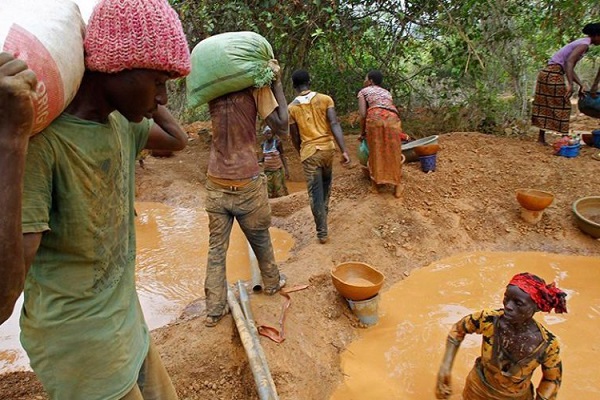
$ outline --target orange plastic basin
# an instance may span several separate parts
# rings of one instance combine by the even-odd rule
[[[360,262],[346,262],[338,265],[331,270],[331,275],[333,284],[340,294],[346,298],[355,301],[359,301],[368,299],[376,295],[383,285],[385,278],[383,274],[368,264]]]
[[[554,199],[554,195],[549,192],[533,189],[517,189],[516,194],[517,200],[522,207],[528,210],[533,211],[541,211],[548,207],[552,203]]]
[[[437,144],[427,144],[429,145],[424,145],[415,147],[414,150],[418,157],[419,156],[427,156],[435,154],[439,151],[440,146]]]

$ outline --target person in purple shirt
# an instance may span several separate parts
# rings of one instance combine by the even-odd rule
[[[582,31],[587,37],[578,39],[566,45],[553,55],[544,69],[539,72],[536,85],[535,95],[532,107],[532,125],[539,128],[538,142],[545,144],[545,131],[550,130],[565,134],[569,134],[569,122],[571,109],[570,98],[573,93],[573,81],[579,85],[579,96],[583,96],[585,91],[584,85],[574,70],[575,66],[588,51],[590,45],[600,45],[600,23],[590,23],[585,25]],[[590,89],[593,96],[596,94],[600,80],[600,68]]]

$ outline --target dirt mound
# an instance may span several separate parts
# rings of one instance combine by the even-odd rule
[[[344,168],[336,162],[330,210],[330,243],[318,244],[306,193],[298,193],[272,201],[274,225],[293,234],[297,242],[290,259],[281,265],[292,285],[309,283],[309,289],[293,293],[286,325],[286,340],[280,344],[261,339],[281,399],[326,399],[342,378],[339,368],[339,354],[354,337],[357,321],[331,284],[328,270],[339,262],[354,260],[368,262],[388,276],[383,290],[410,275],[410,271],[455,253],[473,251],[541,251],[599,256],[600,246],[597,241],[579,231],[575,225],[570,205],[579,197],[598,194],[600,185],[599,162],[591,158],[595,149],[583,147],[579,158],[553,157],[551,147],[536,145],[534,135],[521,139],[496,137],[477,133],[453,133],[441,135],[436,173],[422,173],[417,162],[403,166],[403,197],[395,200],[390,188],[377,195],[371,193],[359,166]],[[199,312],[152,333],[182,399],[257,399],[254,382],[231,316],[213,329],[204,328]],[[210,139],[205,123],[188,126],[191,139],[189,147],[174,157],[163,159],[147,157],[144,168],[137,168],[137,194],[140,201],[156,201],[183,207],[201,207]],[[556,197],[539,224],[533,226],[521,221],[514,191],[523,186],[551,191]],[[21,399],[44,399],[45,395],[30,372],[0,376],[0,398]],[[258,296],[253,306],[257,321],[275,324],[283,298]],[[293,180],[302,180],[301,164],[287,139],[285,143]],[[598,121],[582,119],[574,129],[597,129]],[[346,139],[352,154],[356,154],[357,135],[349,135]]]

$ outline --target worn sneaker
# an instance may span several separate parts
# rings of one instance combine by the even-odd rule
[[[204,325],[207,327],[215,327],[222,318],[229,313],[230,310],[228,305],[226,305],[221,314],[222,315],[215,316],[207,315],[206,320],[205,318]]]
[[[283,287],[285,287],[287,279],[285,275],[280,273],[280,278],[279,282],[276,287],[269,288],[265,288],[263,291],[265,294],[270,296],[275,294],[280,291]]]

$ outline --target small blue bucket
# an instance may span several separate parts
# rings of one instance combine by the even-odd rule
[[[592,131],[592,141],[593,147],[600,148],[600,130],[596,130]]]
[[[570,145],[562,146],[558,152],[557,155],[569,158],[575,157],[579,155],[580,145],[581,144],[577,144],[573,145]]]
[[[379,294],[375,295],[375,296],[365,300],[357,301],[346,299],[348,303],[350,308],[353,312],[358,318],[363,325],[367,326],[371,326],[375,325],[378,321],[378,312]]]
[[[422,171],[424,172],[435,171],[436,169],[436,164],[437,154],[433,154],[433,155],[424,156],[420,156],[419,158],[421,166]]]

